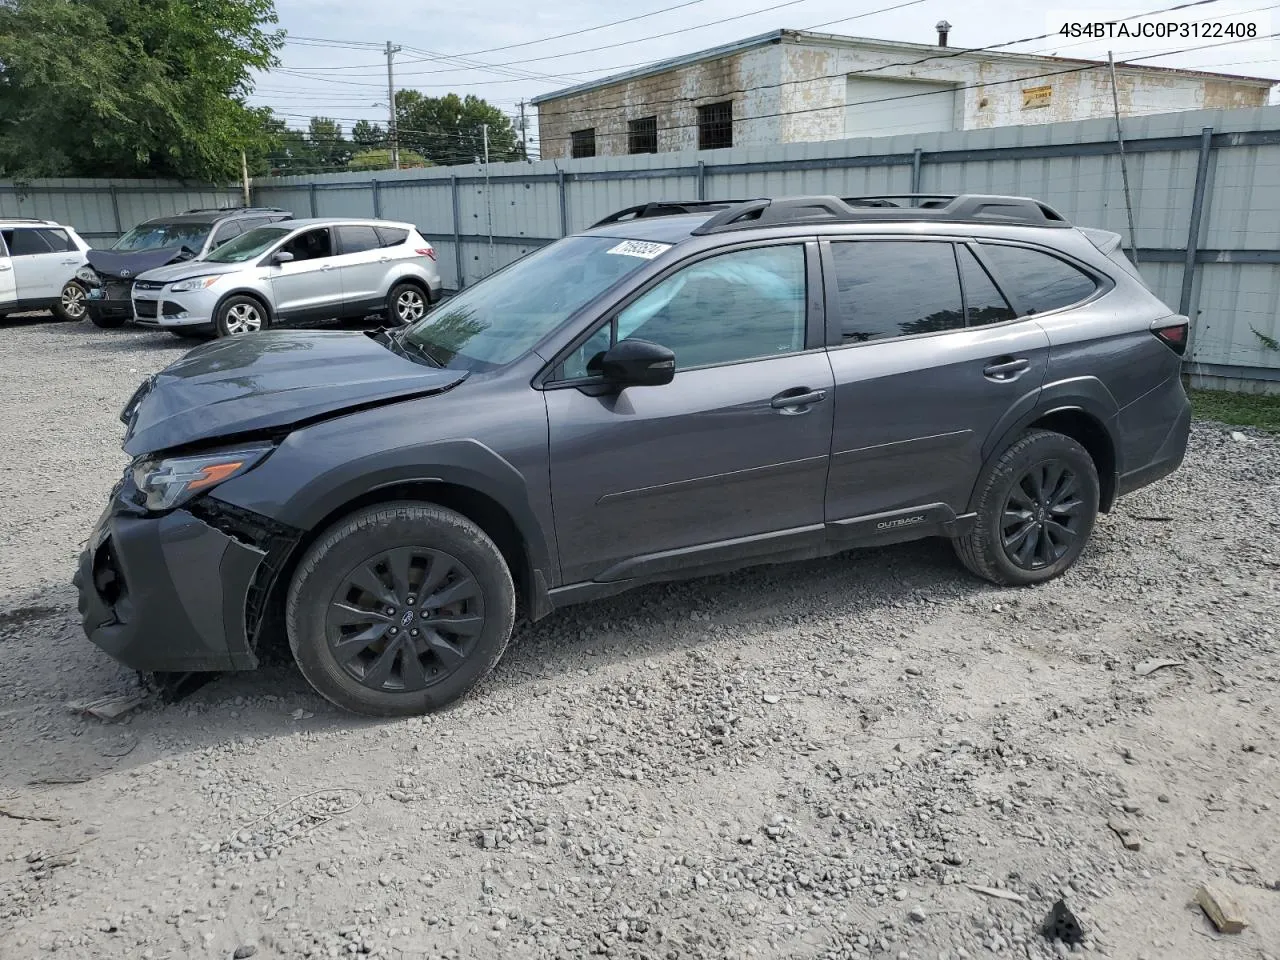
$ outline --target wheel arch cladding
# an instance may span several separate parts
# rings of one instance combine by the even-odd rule
[[[408,500],[431,502],[452,509],[476,523],[496,544],[507,560],[523,611],[532,620],[550,613],[548,590],[553,564],[546,538],[529,503],[523,476],[500,455],[474,440],[437,442],[345,460],[337,468],[313,475],[302,486],[279,450],[260,467],[221,487],[216,496],[304,531],[272,584],[269,605],[273,612],[299,561],[316,538],[341,517],[374,504]]]
[[[984,448],[984,468],[973,488],[968,509],[974,511],[981,486],[981,478],[1000,455],[1030,428],[1051,430],[1071,437],[1083,446],[1093,459],[1099,478],[1100,495],[1099,512],[1109,512],[1117,495],[1118,477],[1122,467],[1121,454],[1116,442],[1116,419],[1119,414],[1118,404],[1104,384],[1095,377],[1082,377],[1045,385],[1032,409],[1014,409],[997,425]]]

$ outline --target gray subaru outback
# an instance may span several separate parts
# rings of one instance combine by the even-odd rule
[[[1028,198],[962,195],[954,197],[795,198],[736,202],[658,203],[627,209],[511,264],[405,328],[371,332],[268,332],[201,346],[142,384],[122,411],[131,460],[90,537],[75,576],[89,639],[128,666],[163,677],[255,668],[269,636],[282,629],[304,677],[339,706],[370,715],[415,715],[455,701],[495,667],[519,613],[531,620],[641,584],[932,536],[949,537],[967,569],[1000,585],[1036,585],[1064,573],[1082,554],[1099,510],[1176,469],[1184,457],[1191,412],[1179,375],[1189,324],[1150,292],[1112,233],[1074,227],[1047,205]]]

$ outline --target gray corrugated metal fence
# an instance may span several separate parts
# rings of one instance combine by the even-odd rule
[[[165,181],[120,179],[116,180],[63,179],[59,180],[36,180],[20,183],[0,181],[0,218],[13,217],[56,220],[74,227],[91,245],[105,246],[141,221],[155,216],[168,215],[196,208],[240,206],[241,188],[183,184]]]
[[[254,202],[287,207],[303,215],[371,215],[417,223],[438,248],[447,287],[473,282],[521,255],[623,207],[655,199],[740,198],[801,193],[850,195],[899,192],[982,192],[1029,195],[1044,199],[1076,223],[1128,234],[1114,125],[1105,119],[1079,122],[849,141],[492,166],[487,180],[482,166],[257,181]],[[1125,119],[1125,131],[1142,272],[1161,298],[1194,318],[1193,374],[1280,384],[1280,352],[1267,346],[1267,338],[1280,339],[1280,106],[1257,109],[1189,112]]]

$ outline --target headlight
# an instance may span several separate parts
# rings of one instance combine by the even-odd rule
[[[213,285],[221,278],[219,274],[213,276],[190,278],[173,284],[170,288],[171,291],[176,293],[197,291],[205,289]]]
[[[222,482],[247,471],[268,455],[272,448],[268,445],[254,445],[223,450],[207,454],[169,458],[140,460],[132,466],[133,482],[145,499],[143,505],[150,511],[158,512],[170,510],[211,489]]]
[[[97,273],[91,268],[87,266],[82,266],[75,274],[75,278],[91,285],[98,285],[99,281]]]

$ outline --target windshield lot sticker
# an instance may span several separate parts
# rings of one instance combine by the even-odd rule
[[[671,248],[672,244],[631,240],[627,240],[606,251],[610,254],[632,256],[650,260],[656,257]]]

